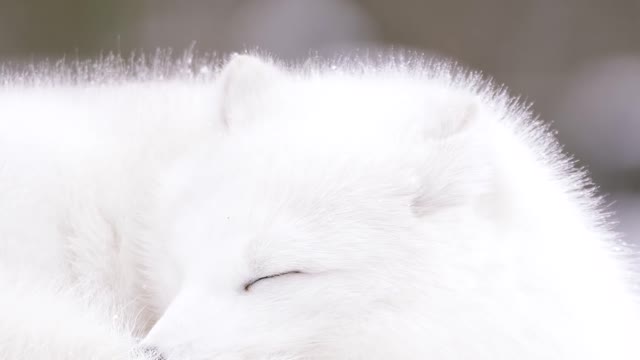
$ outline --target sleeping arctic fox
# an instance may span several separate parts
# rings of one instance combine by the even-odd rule
[[[345,62],[334,66],[282,67],[267,59],[236,55],[211,80],[183,79],[71,85],[60,78],[34,86],[11,80],[0,91],[0,359],[236,359],[287,360],[466,359],[623,360],[640,359],[640,308],[631,288],[633,275],[623,257],[614,251],[613,239],[581,174],[573,170],[545,129],[530,119],[526,109],[472,77],[457,76],[440,65],[428,66],[420,62],[368,65]]]

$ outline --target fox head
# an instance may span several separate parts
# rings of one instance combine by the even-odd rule
[[[200,146],[173,168],[162,181],[159,198],[163,206],[150,239],[146,263],[151,306],[161,315],[143,343],[159,350],[167,359],[396,359],[425,358],[420,350],[437,337],[447,304],[438,303],[439,293],[448,292],[458,275],[443,265],[443,252],[451,251],[451,244],[482,236],[473,207],[490,189],[490,162],[482,106],[473,94],[392,71],[378,73],[345,69],[291,70],[252,56],[235,56],[219,73],[215,94],[217,143]]]

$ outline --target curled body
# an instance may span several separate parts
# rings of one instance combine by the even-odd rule
[[[639,359],[640,307],[632,286],[635,275],[627,258],[614,249],[619,246],[586,179],[561,152],[552,135],[520,104],[473,75],[459,73],[452,67],[413,60],[381,64],[347,61],[324,65],[286,66],[261,57],[243,55],[232,58],[209,78],[135,81],[67,86],[59,81],[46,86],[6,85],[0,92],[0,259],[3,271],[2,291],[15,297],[17,312],[1,313],[0,342],[4,358],[44,358],[30,344],[32,337],[51,339],[52,359],[115,358],[310,360],[337,359]],[[63,343],[50,330],[60,316],[80,320],[64,325],[92,339],[76,336]],[[78,353],[101,345],[113,353]],[[34,286],[54,276],[56,286]],[[44,314],[33,323],[32,305]],[[130,353],[134,345],[153,351]],[[55,301],[40,301],[43,292]],[[11,327],[25,329],[16,336]]]

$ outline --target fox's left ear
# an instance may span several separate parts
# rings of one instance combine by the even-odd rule
[[[431,103],[430,118],[426,120],[424,138],[426,149],[419,172],[421,181],[420,188],[412,203],[414,212],[418,215],[426,215],[434,210],[470,202],[488,190],[491,179],[493,161],[488,128],[491,124],[485,121],[480,100],[470,94],[451,94]]]
[[[474,128],[479,125],[480,109],[479,100],[472,95],[468,94],[452,94],[441,99],[437,99],[432,109],[433,113],[431,118],[426,125],[425,132],[426,139],[445,139],[469,133]]]
[[[257,110],[266,103],[266,95],[273,87],[281,73],[273,64],[253,56],[234,54],[222,71],[218,80],[219,92],[218,103],[219,103],[221,119],[225,127],[229,128],[249,122],[261,111]]]

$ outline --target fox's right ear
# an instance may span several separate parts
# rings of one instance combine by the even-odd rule
[[[281,73],[279,69],[271,63],[253,56],[234,54],[221,72],[218,81],[219,91],[218,101],[222,123],[228,129],[253,120],[260,112],[260,108],[265,105],[266,95],[273,87]]]

